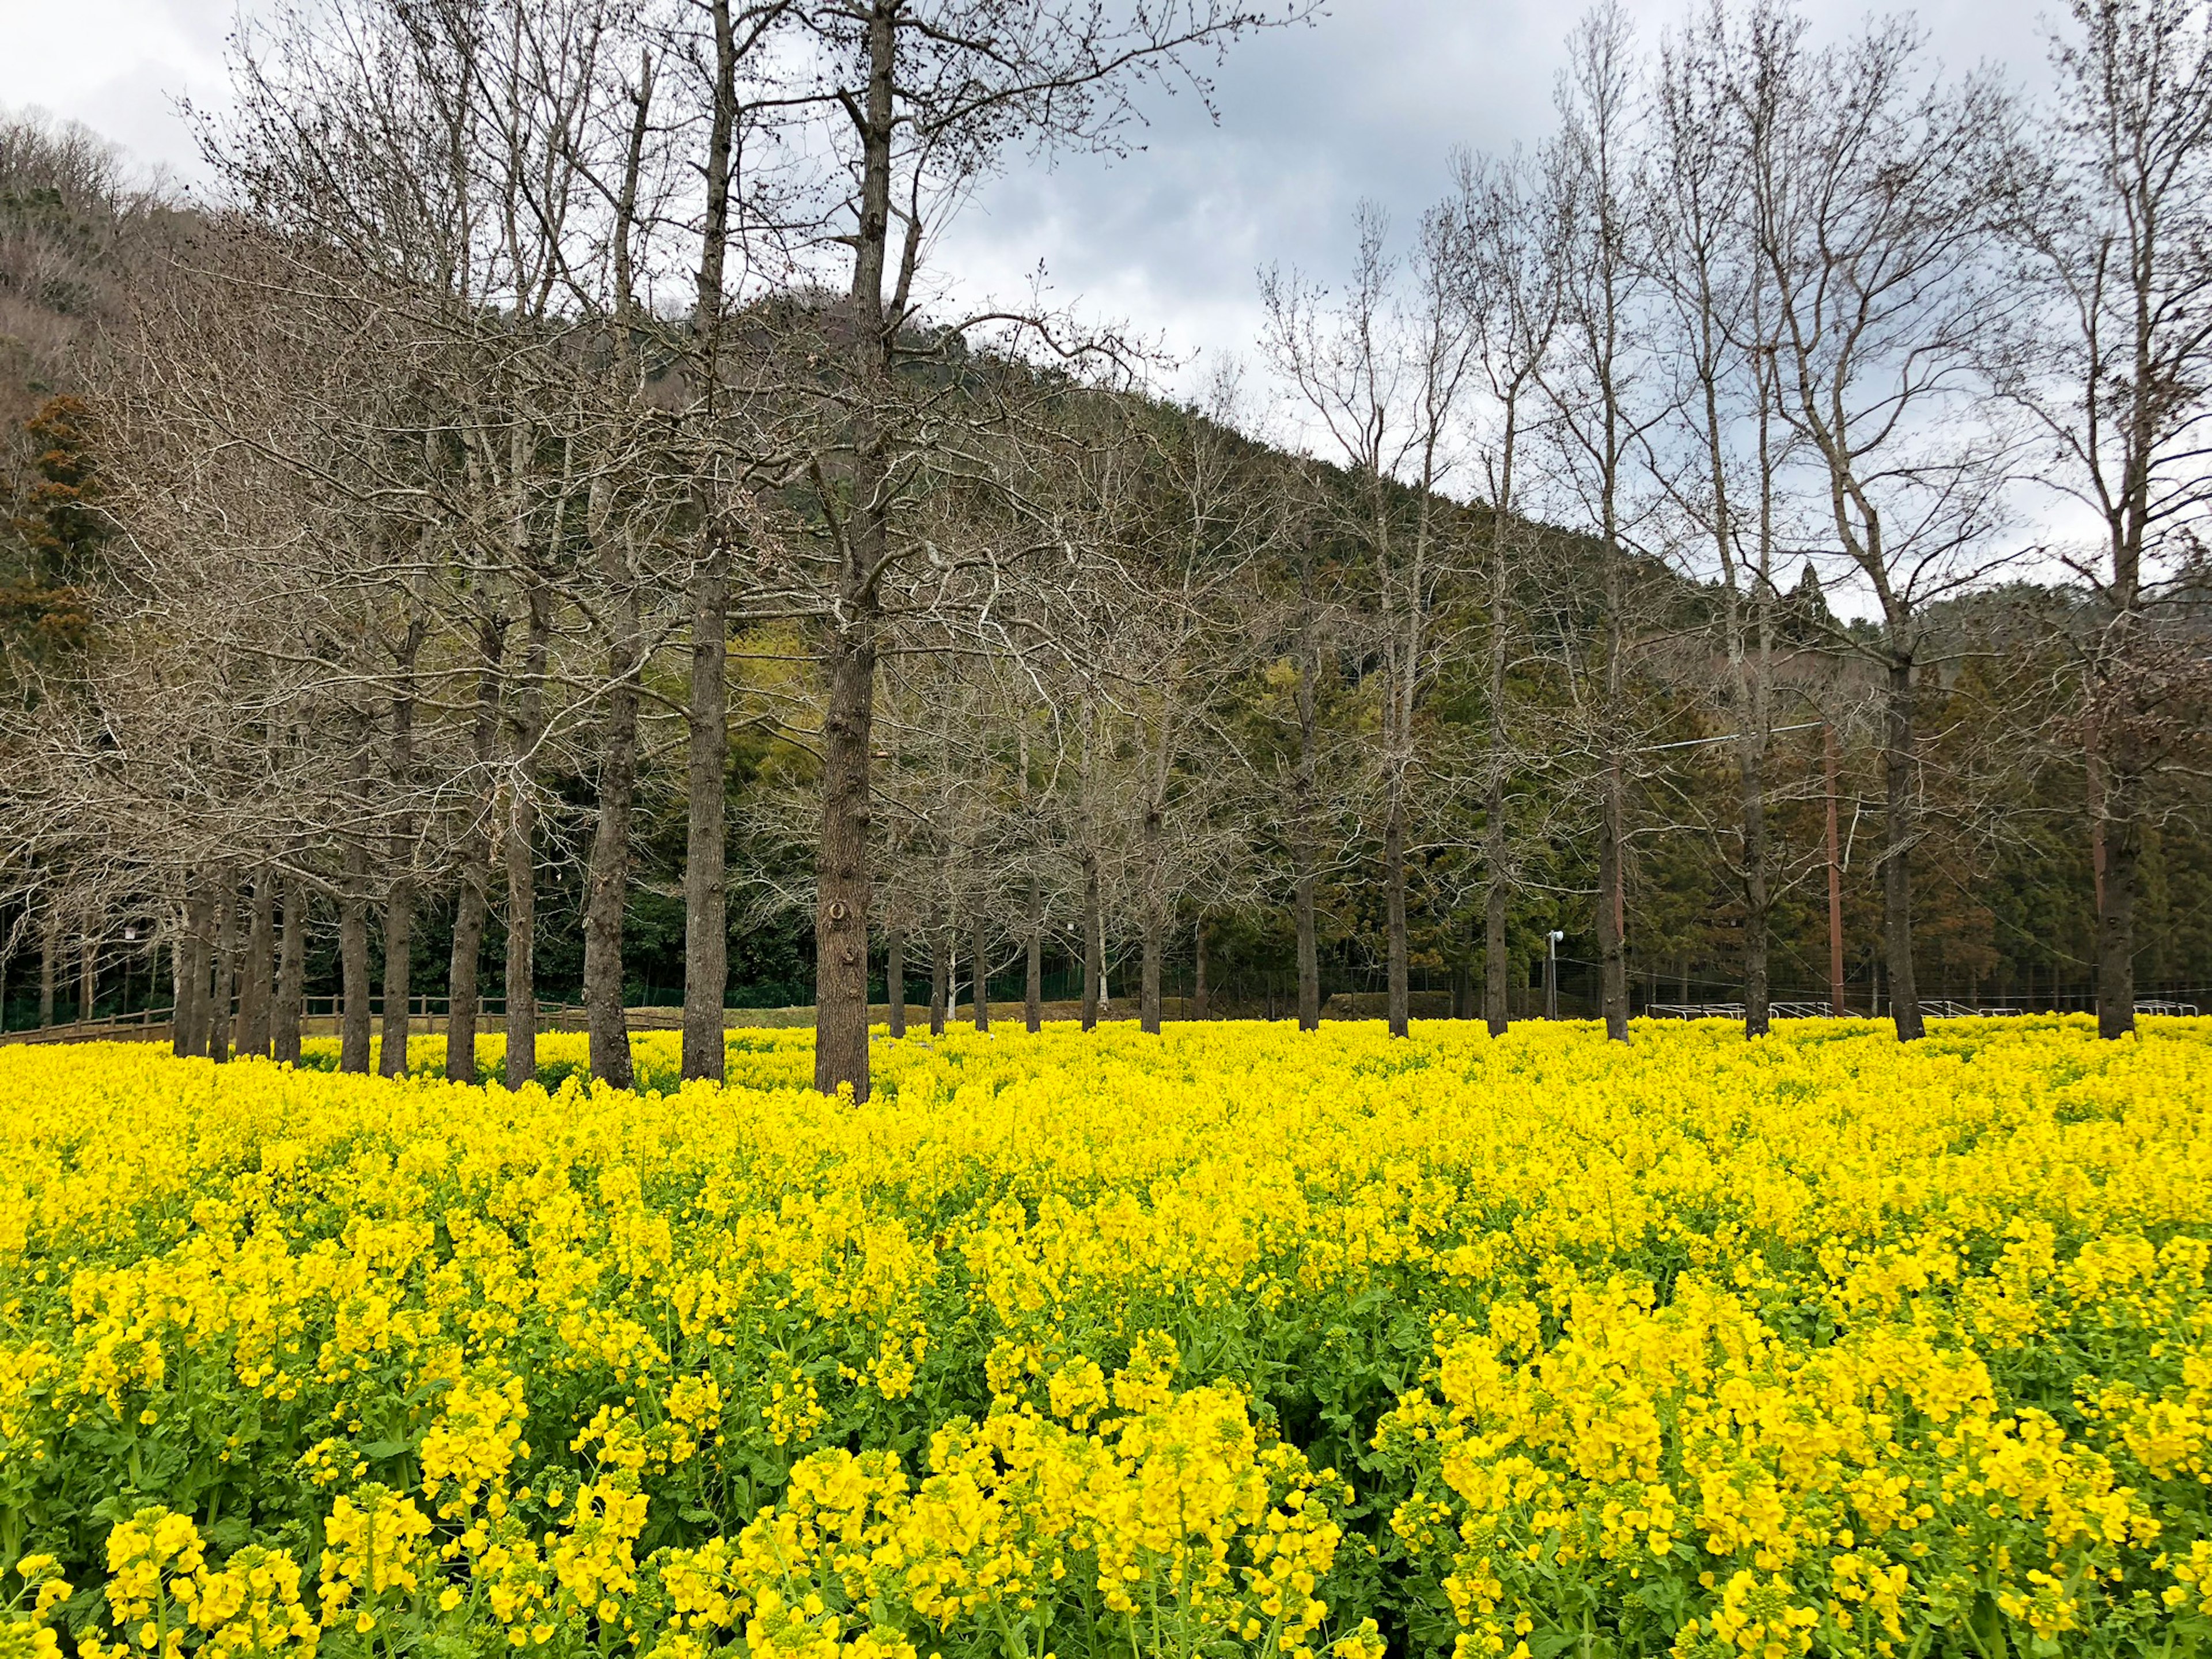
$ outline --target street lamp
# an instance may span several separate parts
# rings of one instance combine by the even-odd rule
[[[1545,1018],[1548,1020],[1557,1020],[1557,946],[1565,937],[1563,931],[1553,930],[1547,933],[1545,983]]]

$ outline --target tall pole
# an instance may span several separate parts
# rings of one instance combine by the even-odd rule
[[[1558,1018],[1557,1001],[1556,945],[1565,937],[1561,931],[1552,931],[1547,933],[1545,982],[1545,1018],[1555,1021]]]
[[[1840,851],[1838,835],[1838,754],[1832,726],[1823,723],[1824,757],[1826,784],[1826,826],[1827,850],[1828,933],[1833,1015],[1839,1018],[1846,1016]]]

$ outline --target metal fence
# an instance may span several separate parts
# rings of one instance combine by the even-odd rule
[[[1919,1006],[1924,1018],[1938,1018],[2021,1017],[2037,1010],[2025,1005],[1966,1003],[1948,999],[1922,999]],[[1711,1018],[1743,1019],[1747,1006],[1741,1002],[1721,1001],[1697,1003],[1650,1003],[1643,1012],[1651,1018],[1687,1020]],[[1832,1001],[1776,1000],[1769,1004],[1771,1016],[1778,1018],[1815,1018],[1832,1017]],[[2141,999],[2133,1005],[2136,1014],[2196,1017],[2200,1011],[2197,1003],[2161,999]],[[1885,1010],[1866,1017],[1887,1018]]]

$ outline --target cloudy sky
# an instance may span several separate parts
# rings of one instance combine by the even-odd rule
[[[986,189],[952,228],[939,258],[964,289],[1019,289],[1042,262],[1057,294],[1097,316],[1128,323],[1193,362],[1185,384],[1195,384],[1207,355],[1249,353],[1258,325],[1255,270],[1274,260],[1326,280],[1343,267],[1354,204],[1372,198],[1407,227],[1443,188],[1451,148],[1502,149],[1542,136],[1573,3],[1543,0],[1333,0],[1319,21],[1267,34],[1237,49],[1218,77],[1218,123],[1186,99],[1155,106],[1144,150],[1122,160],[1018,167]],[[35,106],[86,124],[189,183],[198,170],[177,100],[218,106],[226,94],[223,52],[235,0],[0,0],[0,106]],[[1916,11],[1936,52],[1954,68],[1991,58],[2025,76],[2040,70],[2039,0],[1922,0]],[[1655,34],[1680,18],[1688,0],[1629,0],[1642,30]],[[1865,0],[1808,0],[1815,18],[1844,27],[1864,14]]]

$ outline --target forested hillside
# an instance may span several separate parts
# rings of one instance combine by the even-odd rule
[[[980,55],[878,8],[550,6],[523,32],[484,27],[500,7],[349,0],[289,18],[239,58],[236,115],[207,129],[214,206],[167,205],[90,135],[19,120],[0,126],[0,368],[9,516],[0,549],[0,935],[7,1027],[174,1003],[180,1045],[296,1052],[301,1009],[336,998],[351,1069],[433,1014],[466,1056],[480,1003],[526,1053],[538,1002],[586,1008],[597,1070],[627,1081],[623,1006],[684,1005],[687,1066],[719,1067],[724,1006],[820,1006],[822,1086],[866,1085],[866,1011],[896,983],[943,1020],[984,968],[993,995],[1102,1013],[1447,1014],[1504,1022],[1557,1009],[1624,1022],[1647,1006],[1847,1001],[1917,1036],[1921,1002],[2089,1007],[2118,1033],[2140,1000],[2212,1001],[2206,586],[2195,446],[2212,359],[2191,319],[2212,293],[2192,232],[2122,258],[2136,191],[2094,148],[2114,121],[2152,131],[2208,86],[2099,78],[2142,42],[2086,6],[2075,68],[2029,91],[1942,76],[1887,24],[1817,52],[1785,14],[1711,15],[1654,52],[1607,11],[1579,27],[1557,136],[1525,156],[1474,159],[1410,234],[1354,226],[1348,283],[1264,271],[1254,368],[1178,401],[1140,351],[1066,313],[929,304],[930,226],[1012,147],[1109,143],[1142,84],[1254,21],[1197,1]],[[2087,546],[2058,545],[2021,503],[2103,491]],[[2192,150],[2163,185],[2167,221],[2203,227],[2212,190]],[[2130,343],[2158,384],[2118,371],[2105,323],[2148,316]]]

